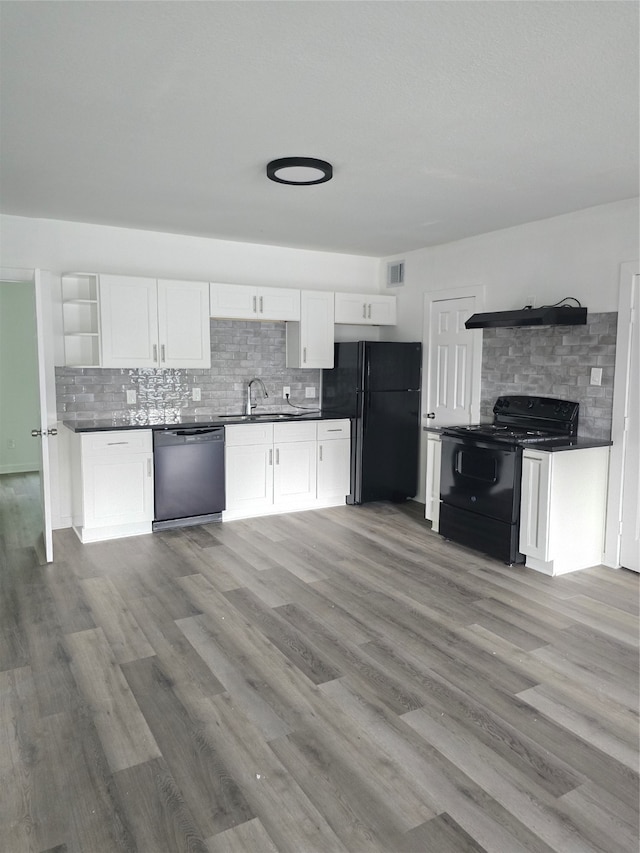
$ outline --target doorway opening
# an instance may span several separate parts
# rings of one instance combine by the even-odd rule
[[[35,284],[33,280],[4,280],[0,281],[0,554],[8,561],[16,549],[33,549],[39,563],[45,563],[44,521],[41,441],[32,436],[32,430],[39,428],[41,423]]]

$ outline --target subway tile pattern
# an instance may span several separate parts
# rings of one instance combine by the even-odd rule
[[[492,408],[496,398],[502,394],[534,394],[573,400],[580,403],[579,434],[586,438],[610,440],[611,432],[614,370],[617,324],[617,312],[588,314],[586,326],[569,326],[485,329],[483,333],[481,416],[483,420],[492,418]],[[591,367],[602,367],[602,383],[599,387],[590,384]]]
[[[141,422],[167,422],[211,415],[244,412],[247,382],[254,377],[262,378],[269,395],[265,400],[255,385],[254,397],[258,405],[257,411],[272,412],[292,410],[282,396],[283,386],[291,386],[291,403],[310,409],[319,407],[320,370],[290,369],[285,366],[285,323],[211,319],[211,369],[175,370],[77,368],[56,367],[56,387],[58,420],[113,419],[114,425]],[[126,403],[127,390],[136,390],[136,405]],[[197,403],[192,400],[192,388],[200,388],[201,400]],[[315,397],[306,398],[304,390],[309,387],[315,388]]]

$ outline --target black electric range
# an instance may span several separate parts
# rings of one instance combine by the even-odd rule
[[[475,549],[511,564],[524,562],[524,556],[518,551],[522,457],[523,448],[576,437],[578,428],[579,403],[553,398],[524,395],[499,396],[493,408],[493,423],[443,428],[442,435],[440,532],[443,537]]]

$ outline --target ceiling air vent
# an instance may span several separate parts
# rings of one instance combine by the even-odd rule
[[[387,287],[396,287],[404,285],[404,261],[396,261],[388,264],[387,271]]]

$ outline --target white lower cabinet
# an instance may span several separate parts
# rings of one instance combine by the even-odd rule
[[[328,501],[335,500],[340,503],[344,502],[345,498],[350,492],[350,458],[351,454],[350,423],[348,419],[332,421],[322,421],[317,423],[317,490],[316,494],[319,501]]]
[[[438,433],[427,433],[427,449],[425,495],[425,519],[432,521],[432,528],[433,532],[439,532],[440,494],[441,450],[441,439]]]
[[[609,447],[597,447],[552,452],[530,449],[523,450],[519,551],[526,556],[525,565],[530,568],[554,576],[601,564],[603,555],[608,471]]]
[[[349,491],[350,421],[346,419],[337,421],[302,421],[279,423],[229,425],[225,429],[226,508],[222,520],[227,520],[343,504]],[[327,433],[333,424],[334,433]]]
[[[151,430],[120,431],[72,434],[71,447],[72,491],[72,527],[83,543],[147,533],[151,533],[153,517],[153,458]]]

